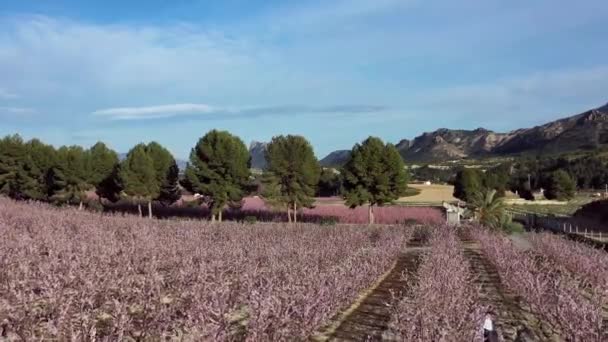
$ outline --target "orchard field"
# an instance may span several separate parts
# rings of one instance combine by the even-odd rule
[[[0,199],[0,336],[9,341],[52,340],[146,341],[151,340],[218,341],[379,340],[410,341],[483,341],[482,324],[487,311],[493,313],[496,329],[503,340],[606,341],[608,295],[608,254],[550,234],[529,234],[525,247],[498,233],[479,227],[451,228],[438,223],[382,225],[321,225],[273,223],[252,224],[143,219],[132,216],[115,216]]]

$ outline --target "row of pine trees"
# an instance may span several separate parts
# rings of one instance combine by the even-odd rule
[[[100,142],[87,149],[77,146],[64,146],[57,149],[36,139],[25,142],[19,135],[8,136],[0,140],[0,193],[16,199],[75,204],[82,208],[88,191],[94,191],[99,197],[113,202],[126,198],[136,202],[142,215],[141,203],[147,203],[149,216],[152,217],[152,202],[157,201],[167,205],[174,203],[181,197],[181,187],[201,195],[201,202],[210,209],[212,221],[222,221],[222,211],[228,207],[238,207],[245,196],[258,192],[270,206],[286,210],[289,222],[296,222],[299,209],[312,207],[322,171],[311,145],[304,137],[292,135],[274,137],[266,149],[267,168],[261,178],[261,189],[255,186],[250,170],[250,157],[248,149],[240,138],[225,131],[212,130],[200,139],[191,151],[188,164],[181,178],[175,159],[167,149],[155,142],[135,145],[121,162],[117,153]],[[377,138],[371,137],[353,147],[351,159],[341,171],[342,192],[347,204],[352,207],[368,204],[370,223],[374,222],[373,207],[392,202],[406,191],[408,176],[399,153],[392,144],[386,144]]]

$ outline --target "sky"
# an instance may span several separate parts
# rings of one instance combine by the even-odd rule
[[[105,0],[1,0],[0,5],[0,135],[18,133],[27,139],[35,137],[55,145],[74,144],[89,146],[100,140],[122,153],[140,142],[159,141],[178,158],[185,159],[198,139],[211,129],[228,130],[246,142],[267,141],[278,134],[298,134],[309,138],[319,159],[336,149],[347,149],[372,134],[392,143],[440,128],[469,129],[480,127],[500,131],[529,127],[604,105],[608,100],[608,2],[604,0],[314,0],[285,1],[271,0]]]

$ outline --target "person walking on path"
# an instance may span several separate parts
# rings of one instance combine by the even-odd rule
[[[484,342],[499,342],[497,333],[494,328],[493,317],[492,313],[488,312],[485,317],[483,326],[484,334]]]

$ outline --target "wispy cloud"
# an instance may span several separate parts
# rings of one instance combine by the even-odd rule
[[[18,107],[0,107],[0,113],[16,115],[29,115],[37,113],[38,112],[34,109],[30,108]]]
[[[98,110],[92,113],[92,115],[105,117],[116,120],[150,119],[163,118],[183,115],[206,114],[217,112],[219,109],[213,107],[205,104],[197,104],[186,103],[182,104],[175,104],[139,107],[123,107]]]
[[[0,88],[0,99],[14,99],[18,98],[18,95],[7,90],[2,88]]]
[[[112,120],[147,120],[178,117],[217,118],[218,115],[224,118],[252,117],[269,116],[287,116],[301,114],[334,114],[338,115],[359,114],[375,113],[384,111],[388,109],[386,106],[374,105],[344,105],[322,106],[298,105],[260,106],[237,106],[233,107],[215,106],[204,104],[184,103],[182,104],[171,104],[151,106],[133,107],[123,107],[102,109],[94,111],[91,115],[106,118]]]

